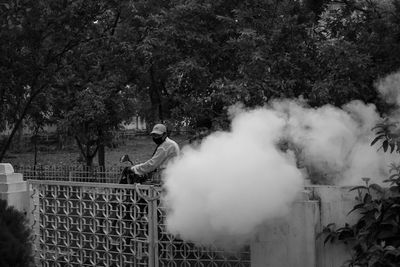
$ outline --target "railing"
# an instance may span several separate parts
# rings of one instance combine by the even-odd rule
[[[217,266],[250,266],[250,254],[249,247],[238,253],[229,252],[207,247],[199,247],[178,239],[167,232],[165,222],[166,210],[159,197],[161,188],[149,185],[135,185],[103,184],[51,181],[28,180],[31,193],[31,210],[30,219],[34,232],[35,261],[37,266],[148,266],[152,267],[167,266],[202,266],[206,267]]]
[[[81,165],[38,165],[34,166],[30,165],[23,165],[19,166],[17,165],[13,167],[16,173],[22,173],[25,180],[42,180],[65,181],[83,182],[106,183],[118,183],[120,179],[123,168],[122,166],[100,167],[89,167]]]

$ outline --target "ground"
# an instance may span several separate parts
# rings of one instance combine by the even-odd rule
[[[106,166],[110,166],[119,165],[119,160],[122,155],[128,154],[132,161],[137,162],[142,162],[150,158],[156,146],[153,142],[150,136],[137,136],[130,140],[125,140],[115,148],[106,148],[106,153],[105,158],[106,162]],[[37,159],[38,164],[45,165],[74,165],[78,164],[79,153],[78,148],[74,146],[66,150],[59,151],[59,150],[42,149],[38,152]],[[4,162],[14,165],[33,165],[34,161],[34,151],[28,151],[26,152],[9,152],[4,160]],[[179,136],[170,137],[178,143],[181,148],[188,142],[188,137],[179,135]],[[97,165],[97,156],[94,160],[94,165]]]

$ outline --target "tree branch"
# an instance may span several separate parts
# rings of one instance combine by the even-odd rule
[[[116,28],[118,24],[119,19],[121,14],[121,12],[122,11],[118,10],[114,23],[111,29],[111,36],[113,36]]]
[[[4,156],[10,145],[12,140],[27,114],[28,111],[33,101],[45,87],[45,85],[41,86],[39,89],[32,93],[32,94],[25,105],[19,118],[17,119],[12,131],[0,153],[0,162],[3,160]],[[37,76],[36,81],[38,78]]]

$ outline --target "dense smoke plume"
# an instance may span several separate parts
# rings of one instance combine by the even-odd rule
[[[367,105],[359,101],[352,101],[340,109],[329,105],[314,109],[305,107],[297,102],[287,100],[272,103],[272,108],[287,115],[287,126],[283,134],[296,152],[298,166],[306,170],[307,176],[313,183],[322,184],[353,185],[361,183],[361,178],[368,177],[379,184],[386,177],[389,163],[395,160],[396,155],[386,154],[374,147],[369,146],[374,137],[372,129],[381,119],[377,113],[375,106],[371,104]]]
[[[379,80],[376,84],[376,87],[378,91],[386,102],[390,104],[395,104],[399,107],[400,99],[400,89],[399,91],[400,83],[400,72],[399,72],[389,75],[383,79]]]
[[[398,155],[385,153],[370,145],[374,137],[372,129],[381,119],[373,104],[365,104],[360,101],[350,102],[341,109],[328,105],[318,108],[310,108],[302,100],[282,100],[269,102],[267,106],[252,110],[235,107],[231,109],[232,120],[230,131],[215,132],[204,139],[198,147],[184,147],[181,156],[167,168],[165,175],[165,184],[167,191],[165,202],[170,211],[167,218],[168,230],[184,239],[201,244],[212,244],[220,246],[242,245],[264,221],[284,215],[302,190],[305,183],[348,185],[362,184],[361,178],[368,177],[374,182],[381,183],[388,173],[388,165],[392,162],[396,162]],[[394,106],[400,103],[399,93],[396,85],[400,83],[400,74],[395,74],[376,84],[384,98],[393,100]]]
[[[300,171],[297,169],[293,153],[285,153],[279,150],[276,145],[286,124],[284,117],[279,113],[265,109],[258,109],[249,111],[237,111],[232,123],[231,132],[217,132],[207,137],[198,148],[186,147],[182,150],[183,156],[167,169],[166,173],[167,205],[171,208],[167,220],[169,230],[175,234],[180,234],[182,238],[204,244],[214,244],[222,246],[239,244],[246,240],[254,229],[258,225],[266,218],[272,218],[285,214],[288,207],[302,188],[303,182]]]

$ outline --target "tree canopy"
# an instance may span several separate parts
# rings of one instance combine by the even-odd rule
[[[57,87],[65,78],[60,74],[70,67],[78,58],[74,58],[69,62],[72,51],[89,43],[96,42],[108,34],[106,30],[98,31],[96,35],[90,33],[95,32],[97,26],[93,22],[103,17],[116,5],[110,1],[49,1],[45,0],[35,1],[24,0],[26,1],[3,1],[0,5],[1,10],[0,27],[0,110],[1,117],[0,129],[4,129],[7,124],[12,127],[12,131],[0,153],[0,161],[3,158],[17,130],[28,116],[38,112],[33,106],[38,106],[43,100],[44,95],[50,99],[58,94]],[[46,105],[41,105],[41,114],[48,112],[50,117],[55,107],[49,100]]]
[[[259,0],[230,1],[224,0],[177,0],[157,1],[153,0],[117,1],[105,0],[97,1],[27,0],[15,2],[10,0],[0,3],[0,130],[8,124],[13,130],[0,155],[1,160],[22,121],[27,118],[40,124],[43,120],[57,123],[76,139],[88,164],[97,150],[102,148],[120,122],[138,113],[150,124],[161,121],[177,124],[185,123],[193,127],[225,126],[226,120],[226,107],[239,102],[250,107],[262,105],[274,98],[304,98],[312,107],[327,104],[340,106],[354,99],[376,104],[381,111],[386,110],[374,88],[375,80],[400,68],[400,45],[398,38],[400,31],[400,1],[322,0],[295,1]]]
[[[203,121],[223,122],[226,118],[226,107],[239,102],[249,106],[262,105],[270,99],[304,97],[312,107],[327,104],[339,106],[356,99],[377,104],[379,108],[384,109],[373,86],[376,79],[399,68],[398,45],[396,41],[398,34],[398,0],[388,9],[388,2],[370,1],[213,1],[198,1],[167,1],[158,4],[146,1],[135,2],[133,10],[126,11],[134,22],[123,28],[128,31],[127,36],[134,37],[134,42],[128,41],[133,46],[139,65],[135,65],[137,73],[134,81],[140,94],[148,96],[143,109],[144,115],[152,120],[164,120],[169,118],[178,122],[189,122],[195,127]]]

